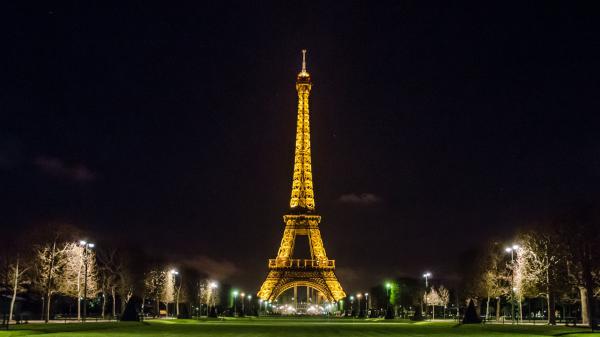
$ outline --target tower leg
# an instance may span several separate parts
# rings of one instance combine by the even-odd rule
[[[307,286],[306,289],[306,301],[308,305],[311,302],[310,297],[310,287]]]
[[[297,309],[297,305],[298,297],[297,297],[298,295],[297,286],[294,286],[294,293],[293,297],[294,296],[293,300],[294,308]]]

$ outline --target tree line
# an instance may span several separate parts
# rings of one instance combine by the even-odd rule
[[[560,215],[537,221],[521,231],[510,241],[491,241],[471,259],[467,259],[467,269],[463,274],[465,297],[477,299],[484,305],[484,316],[489,319],[493,310],[497,320],[502,314],[502,308],[510,308],[509,316],[517,320],[524,320],[523,301],[538,299],[544,301],[545,310],[540,310],[549,324],[556,324],[557,316],[573,316],[581,320],[584,325],[590,325],[598,311],[596,299],[600,296],[600,219],[598,210],[592,207],[583,207],[568,211]],[[574,312],[566,311],[567,307],[576,307]]]
[[[29,314],[25,319],[41,319],[47,322],[58,314],[68,313],[78,320],[82,319],[86,310],[93,307],[95,315],[102,318],[115,318],[121,316],[132,299],[136,297],[137,312],[154,316],[169,314],[176,316],[190,316],[194,314],[208,314],[210,309],[214,310],[222,301],[215,281],[209,280],[201,270],[188,266],[181,266],[176,270],[176,264],[149,256],[142,251],[131,246],[119,247],[106,242],[92,246],[81,239],[86,237],[83,232],[73,226],[63,225],[51,225],[38,231],[4,245],[0,251],[0,293],[4,302],[1,309],[8,319],[21,319],[23,312],[36,312],[40,315]],[[24,303],[18,316],[16,310],[18,300]],[[38,308],[30,308],[33,302]],[[55,305],[55,301],[60,301],[60,305]]]
[[[367,305],[355,311],[356,303],[350,303],[352,315],[393,318],[398,316],[417,320],[448,315],[454,318],[463,317],[469,304],[472,300],[480,317],[490,320],[510,319],[515,323],[527,319],[546,320],[548,324],[555,325],[558,317],[577,321],[587,326],[597,324],[599,309],[597,300],[600,296],[600,209],[592,206],[581,206],[525,225],[509,239],[491,240],[481,243],[475,243],[460,255],[457,272],[444,275],[435,275],[427,287],[424,279],[412,277],[402,277],[390,279],[369,289],[371,303],[369,313],[363,313]],[[526,314],[524,308],[526,302],[529,306]],[[443,283],[449,284],[449,288],[444,287]]]

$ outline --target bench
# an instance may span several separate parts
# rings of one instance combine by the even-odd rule
[[[577,324],[577,318],[575,317],[565,317],[565,326],[570,327],[575,327]]]

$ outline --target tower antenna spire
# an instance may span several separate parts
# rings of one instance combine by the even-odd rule
[[[305,73],[306,71],[306,54],[307,50],[305,49],[303,49],[302,52],[303,56],[302,63],[302,72]]]

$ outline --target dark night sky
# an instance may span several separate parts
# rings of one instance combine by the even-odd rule
[[[102,7],[84,2],[74,6],[51,3],[11,8],[2,48],[4,89],[0,93],[0,227],[22,231],[55,221],[72,223],[102,238],[129,240],[156,255],[192,260],[245,289],[257,289],[266,274],[266,260],[276,255],[283,228],[282,217],[289,205],[296,112],[295,76],[300,68],[300,49],[308,48],[308,66],[314,82],[311,104],[313,155],[317,208],[324,219],[321,227],[328,255],[337,260],[341,282],[349,291],[374,284],[387,275],[419,275],[425,268],[450,277],[456,269],[460,252],[494,236],[508,240],[518,227],[574,201],[597,200],[600,195],[599,76],[597,69],[600,31],[596,9],[546,2],[491,5],[401,3],[395,4],[282,2],[278,4],[206,2],[153,4],[140,0],[123,7]]]

